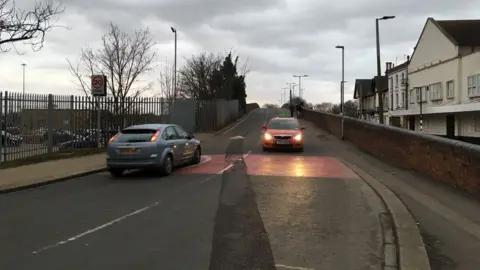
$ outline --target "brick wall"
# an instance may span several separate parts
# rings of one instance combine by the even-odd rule
[[[368,122],[362,120],[345,117],[344,122],[344,139],[353,143],[363,150],[383,160],[388,161],[397,166],[416,171],[434,180],[443,182],[475,194],[480,195],[480,146],[420,133],[395,127],[382,125]],[[304,111],[303,118],[316,124],[321,128],[339,137],[341,130],[341,120],[340,116],[309,110]]]

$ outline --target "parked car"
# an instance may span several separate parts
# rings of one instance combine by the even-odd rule
[[[6,132],[2,130],[1,133],[1,146],[7,146],[18,147],[22,145],[23,143],[23,138],[19,135],[14,135],[8,132]]]
[[[147,169],[154,170],[165,176],[171,174],[174,167],[185,164],[196,164],[200,163],[202,150],[200,142],[194,138],[193,134],[187,132],[178,125],[168,124],[146,124],[130,126],[124,129],[110,139],[107,148],[107,156],[106,161],[108,170],[113,177],[121,177],[125,170],[142,169]]]

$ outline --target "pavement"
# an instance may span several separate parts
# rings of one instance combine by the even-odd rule
[[[306,122],[305,151],[301,153],[263,152],[260,145],[261,125],[281,111],[273,109],[257,109],[248,116],[219,134],[203,140],[203,159],[201,164],[178,169],[172,176],[162,178],[143,172],[133,172],[120,179],[112,179],[105,171],[46,186],[0,195],[0,224],[4,224],[0,234],[0,269],[137,269],[294,269],[301,270],[324,269],[383,269],[386,262],[395,263],[397,253],[389,254],[386,245],[389,228],[394,226],[389,209],[394,208],[400,209],[404,204],[389,205],[370,184],[376,179],[363,180],[366,168],[373,177],[375,164],[354,163],[349,155],[354,155],[348,147]],[[41,179],[48,172],[51,176],[63,170],[74,171],[73,163],[83,164],[90,162],[99,166],[102,156],[92,156],[79,160],[65,160],[37,170],[37,179]],[[0,172],[0,183],[16,179],[21,172],[17,170],[8,174]],[[227,148],[227,156],[234,155],[242,158],[233,164],[225,162]],[[233,137],[239,137],[238,145],[231,150]],[[33,172],[33,167],[24,167],[25,171]]]

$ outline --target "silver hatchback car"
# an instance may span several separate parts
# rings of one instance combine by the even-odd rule
[[[200,141],[196,140],[193,135],[187,132],[178,125],[168,124],[145,124],[131,126],[124,129],[109,140],[107,147],[107,156],[106,161],[108,170],[113,177],[121,177],[125,170],[144,169],[152,169],[165,176],[170,174],[175,166],[187,164],[196,164],[200,163],[202,151]]]

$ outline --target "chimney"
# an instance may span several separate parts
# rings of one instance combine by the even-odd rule
[[[392,66],[392,63],[390,62],[386,62],[386,71],[390,70]]]
[[[410,61],[410,57],[411,56],[407,55],[407,61]]]

